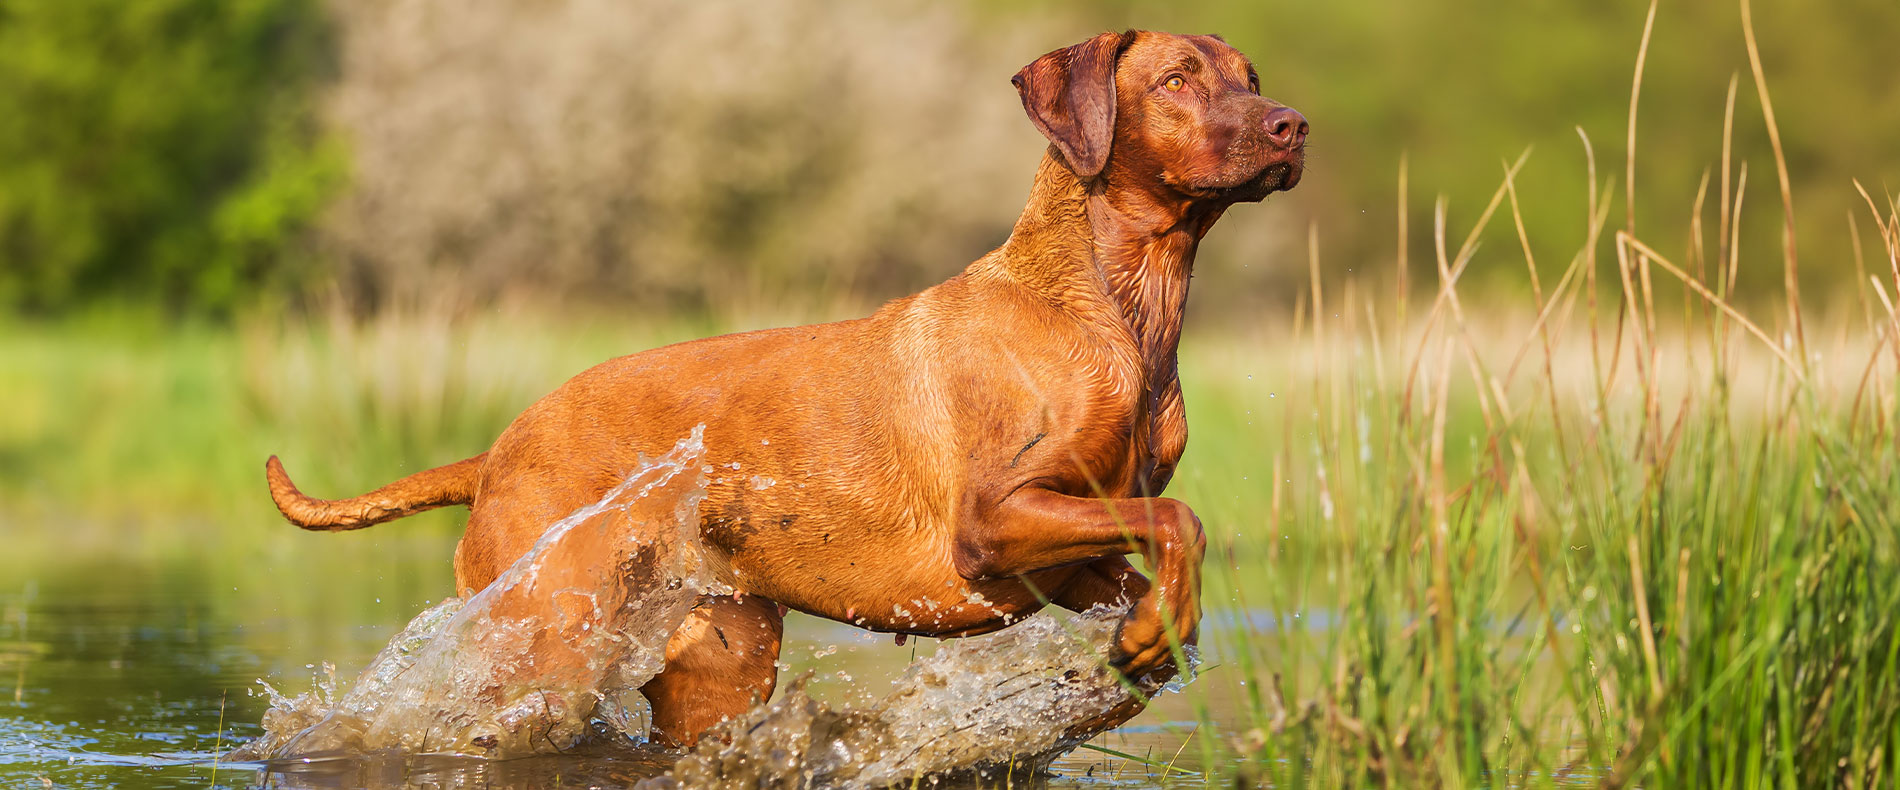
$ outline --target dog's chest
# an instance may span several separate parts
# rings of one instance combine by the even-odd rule
[[[1185,450],[1187,427],[1179,389],[1170,372],[1170,379],[1148,398],[1138,422],[1142,429],[1131,443],[1136,470],[1134,475],[1135,483],[1143,488],[1130,493],[1145,496],[1159,495],[1166,485]]]
[[[1141,384],[1123,397],[1102,396],[1079,422],[1077,435],[1093,437],[1093,441],[1079,441],[1070,456],[1087,476],[1090,489],[1098,486],[1115,496],[1150,496],[1160,494],[1185,450],[1186,422],[1172,364],[1150,376],[1146,370],[1130,377]]]

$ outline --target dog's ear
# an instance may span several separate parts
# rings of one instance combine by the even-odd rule
[[[1120,55],[1134,39],[1134,31],[1122,33],[1103,33],[1079,44],[1048,53],[1019,71],[1012,79],[1030,120],[1058,149],[1071,170],[1084,182],[1097,177],[1105,166],[1113,136],[1116,109],[1115,70]]]

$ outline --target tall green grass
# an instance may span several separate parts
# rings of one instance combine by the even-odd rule
[[[1274,455],[1261,526],[1234,528],[1210,555],[1210,589],[1236,591],[1238,609],[1275,612],[1278,629],[1214,631],[1221,668],[1203,680],[1209,697],[1240,699],[1244,714],[1222,752],[1242,762],[1241,781],[1278,786],[1891,787],[1900,760],[1900,442],[1895,423],[1900,328],[1887,287],[1900,288],[1900,210],[1861,191],[1876,232],[1884,269],[1852,287],[1855,298],[1818,326],[1805,323],[1791,209],[1781,284],[1737,283],[1734,217],[1746,191],[1746,167],[1727,161],[1728,138],[1713,201],[1709,177],[1690,208],[1692,245],[1677,261],[1649,246],[1633,226],[1608,229],[1613,179],[1598,180],[1589,139],[1590,203],[1577,211],[1589,237],[1556,282],[1542,281],[1517,204],[1516,161],[1460,246],[1449,246],[1448,207],[1438,204],[1428,266],[1437,283],[1429,303],[1408,304],[1405,249],[1386,283],[1349,282],[1343,294],[1323,293],[1315,247],[1312,284],[1285,344],[1311,350],[1310,368],[1257,416],[1284,424],[1216,441],[1270,441]],[[1526,271],[1528,297],[1516,306],[1461,294],[1457,281],[1471,266],[1516,264]],[[1476,242],[1486,224],[1509,217],[1523,245],[1479,258]],[[1778,288],[1781,306],[1753,319],[1733,305],[1736,294]],[[1325,532],[1311,552],[1274,550],[1280,533]],[[1638,58],[1626,178],[1638,177],[1634,116],[1642,69]],[[1758,58],[1753,69],[1771,139],[1776,125]],[[1776,157],[1782,202],[1790,203],[1785,162]],[[1260,572],[1298,581],[1256,584]]]

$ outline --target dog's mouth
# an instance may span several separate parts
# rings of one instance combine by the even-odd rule
[[[1262,190],[1263,194],[1272,192],[1289,190],[1297,185],[1303,173],[1304,153],[1294,152],[1283,156],[1270,163],[1251,181],[1250,185]]]
[[[1273,193],[1290,190],[1298,184],[1303,174],[1305,154],[1303,150],[1286,151],[1281,149],[1269,155],[1252,177],[1235,184],[1217,187],[1214,191],[1224,198],[1238,202],[1258,201]]]
[[[1231,202],[1257,202],[1271,193],[1290,190],[1300,182],[1304,169],[1305,147],[1290,149],[1261,145],[1250,145],[1237,151],[1230,148],[1220,167],[1212,172],[1179,177],[1164,172],[1163,180],[1183,193],[1198,199]]]

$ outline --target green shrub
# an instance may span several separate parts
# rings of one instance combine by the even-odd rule
[[[59,0],[0,0],[0,304],[44,313],[107,296],[160,299],[173,308],[225,309],[250,289],[293,275],[301,231],[341,184],[345,160],[339,146],[319,137],[309,98],[329,59],[326,23],[316,0]]]

